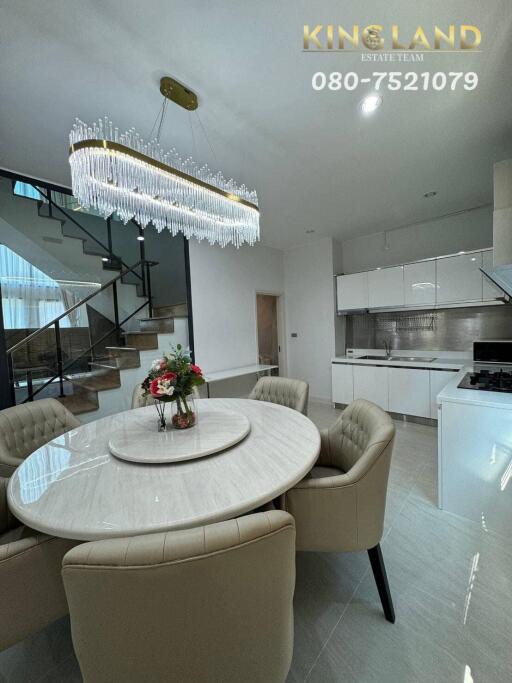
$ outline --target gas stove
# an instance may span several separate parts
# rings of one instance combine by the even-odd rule
[[[459,384],[457,388],[469,389],[507,393],[512,393],[512,370],[499,368],[494,370],[484,369],[477,369],[471,373],[467,373]]]

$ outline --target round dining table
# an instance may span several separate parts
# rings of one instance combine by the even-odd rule
[[[149,452],[157,431],[157,413],[153,405],[123,412],[82,425],[54,439],[29,455],[12,476],[8,488],[8,505],[15,516],[31,528],[58,537],[87,541],[189,528],[237,517],[274,499],[292,487],[308,474],[317,459],[320,448],[320,436],[315,424],[299,412],[277,404],[246,399],[201,399],[195,401],[198,418],[197,425],[188,430],[187,438],[201,443],[201,417],[212,412],[242,414],[248,419],[250,427],[241,440],[219,452],[184,461],[164,463],[127,461],[112,454],[109,444],[121,437],[136,444],[142,454]]]

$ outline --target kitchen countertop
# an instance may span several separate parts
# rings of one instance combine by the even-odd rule
[[[394,361],[388,360],[383,356],[382,360],[372,359],[364,359],[356,355],[348,356],[336,356],[331,359],[332,363],[364,364],[371,365],[397,367],[404,367],[447,370],[458,370],[468,364],[468,358],[449,358],[437,357],[432,361],[428,362],[423,360],[419,357],[413,361]],[[375,351],[370,350],[361,355],[377,355]],[[413,355],[415,354],[395,351],[395,355]],[[430,358],[434,357],[436,352],[431,352]]]
[[[439,393],[437,398],[438,402],[447,402],[464,403],[486,407],[505,409],[512,409],[512,393],[502,393],[500,392],[458,388],[458,385],[466,373],[474,372],[474,368],[473,364],[466,364],[448,383]]]

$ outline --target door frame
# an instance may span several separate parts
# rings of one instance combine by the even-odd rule
[[[276,297],[277,319],[278,347],[278,360],[280,376],[287,376],[288,371],[287,366],[286,331],[286,327],[284,293],[271,290],[266,290],[256,289],[254,295],[255,334],[256,354],[256,363],[259,363],[258,317],[257,310],[257,295],[266,295]]]

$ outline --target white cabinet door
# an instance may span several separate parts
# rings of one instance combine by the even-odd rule
[[[436,300],[436,263],[434,259],[427,261],[408,264],[404,266],[404,293],[405,305],[420,305],[425,304],[434,305]]]
[[[404,306],[404,281],[403,277],[404,269],[403,265],[398,267],[384,268],[377,270],[369,271],[368,276],[369,308],[389,307],[400,306]]]
[[[388,367],[384,367],[365,365],[353,365],[354,393],[354,399],[363,398],[373,402],[386,410],[388,409]]]
[[[351,364],[333,363],[332,366],[332,399],[333,403],[350,404],[353,400],[353,370]]]
[[[482,275],[480,269],[482,265],[482,255],[480,251],[472,254],[462,254],[451,257],[436,259],[437,304],[468,301],[477,301],[482,299]]]
[[[430,418],[430,393],[429,370],[407,368],[389,367],[389,411],[427,418]]]
[[[491,282],[486,276],[482,274],[483,282],[483,300],[491,300],[504,297],[501,289]],[[482,252],[482,266],[487,272],[492,271],[493,267],[493,250],[491,250]]]
[[[437,401],[437,396],[447,383],[452,380],[456,373],[456,371],[429,370],[430,378],[430,416],[433,420],[438,418]]]
[[[368,308],[368,274],[365,272],[353,274],[337,276],[337,310],[342,311]]]

